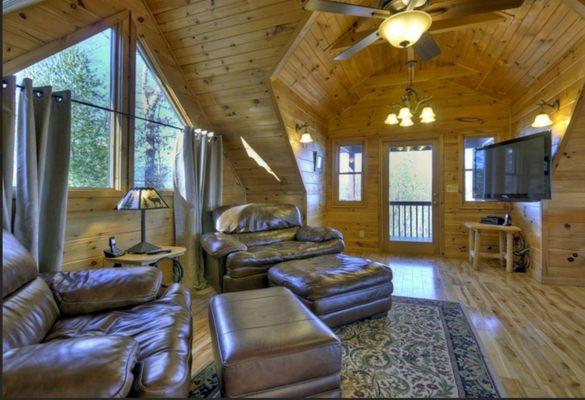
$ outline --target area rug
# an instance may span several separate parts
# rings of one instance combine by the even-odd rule
[[[368,319],[347,325],[334,330],[342,342],[343,351],[342,362],[342,383],[343,398],[371,398],[390,397],[409,398],[413,397],[474,398],[493,398],[505,396],[483,352],[479,341],[461,303],[443,301],[398,297],[393,297],[392,309],[385,318]],[[217,378],[212,363],[192,380],[191,397],[196,398],[219,397]]]

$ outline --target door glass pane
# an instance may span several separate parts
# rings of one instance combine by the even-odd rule
[[[433,150],[431,145],[417,146],[402,146],[390,147],[388,156],[389,164],[389,237],[391,241],[420,242],[432,242],[432,204],[433,188],[432,175]]]

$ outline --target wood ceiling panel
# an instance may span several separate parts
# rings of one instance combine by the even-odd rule
[[[227,151],[235,169],[248,192],[272,191],[305,192],[288,138],[277,113],[268,77],[283,55],[300,21],[306,14],[302,9],[300,0],[203,0],[191,2],[172,2],[172,7],[157,0],[149,0],[148,4],[186,77],[189,88],[197,98],[206,116],[217,133],[224,134]],[[247,156],[240,139],[241,135],[271,167],[281,180],[280,184]]]

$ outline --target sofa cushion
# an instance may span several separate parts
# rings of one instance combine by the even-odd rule
[[[134,378],[132,371],[137,361],[138,344],[134,339],[118,336],[104,336],[102,337],[79,338],[55,341],[17,348],[3,353],[3,385],[2,390],[4,398],[24,397],[29,398],[111,398],[126,397],[131,389]]]
[[[343,251],[344,245],[342,240],[337,239],[324,242],[309,242],[287,241],[274,243],[263,246],[251,247],[246,251],[233,253],[228,256],[226,264],[228,270],[228,274],[233,277],[240,277],[255,274],[267,269],[271,266],[282,261],[307,258],[325,254],[339,253]]]
[[[145,397],[187,397],[190,378],[190,363],[191,323],[190,298],[187,291],[176,284],[171,286],[165,295],[157,300],[125,310],[120,310],[59,320],[46,338],[47,341],[89,336],[118,335],[132,337],[140,343],[140,351],[138,355],[138,370],[131,395]]]
[[[156,268],[144,266],[143,267],[107,268],[69,272],[59,272],[41,275],[49,284],[57,299],[62,315],[67,316],[99,312],[131,306],[154,300],[160,289],[162,280],[162,272]]]
[[[25,346],[39,343],[49,331],[59,316],[59,310],[52,293],[45,281],[42,278],[38,277],[33,280],[9,296],[3,299],[3,324],[2,328],[3,352],[13,348]]]
[[[35,261],[31,255],[17,240],[13,235],[6,230],[2,231],[2,240],[3,244],[2,251],[3,260],[2,283],[2,292],[3,298],[14,292],[16,290],[32,280],[37,276],[37,269]]]
[[[235,238],[240,242],[250,247],[255,246],[261,246],[284,241],[294,241],[299,228],[297,227],[280,229],[258,232],[232,234],[231,236]]]
[[[224,233],[238,233],[255,232],[295,227],[302,225],[302,218],[297,206],[285,204],[272,204],[250,203],[250,204],[220,207],[213,212],[213,219],[216,231]]]
[[[378,285],[391,285],[392,277],[392,272],[390,268],[380,263],[375,262],[368,259],[339,254],[326,255],[305,260],[296,260],[279,263],[271,268],[268,273],[268,277],[271,283],[288,288],[297,295],[305,299],[315,300]]]

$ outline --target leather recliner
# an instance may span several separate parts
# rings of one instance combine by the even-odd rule
[[[298,208],[294,205],[250,203],[250,204],[220,207],[212,213],[212,220],[216,232],[204,234],[200,240],[206,255],[206,277],[219,293],[268,287],[267,272],[271,266],[283,261],[308,258],[326,254],[341,253],[344,249],[343,237],[339,231],[331,228],[303,226],[301,214]]]
[[[187,397],[189,392],[192,330],[189,292],[174,284],[161,294],[162,272],[152,267],[113,268],[38,275],[35,261],[25,248],[8,231],[3,231],[3,358],[2,387],[3,397],[53,398],[76,397],[157,397],[164,398]]]

